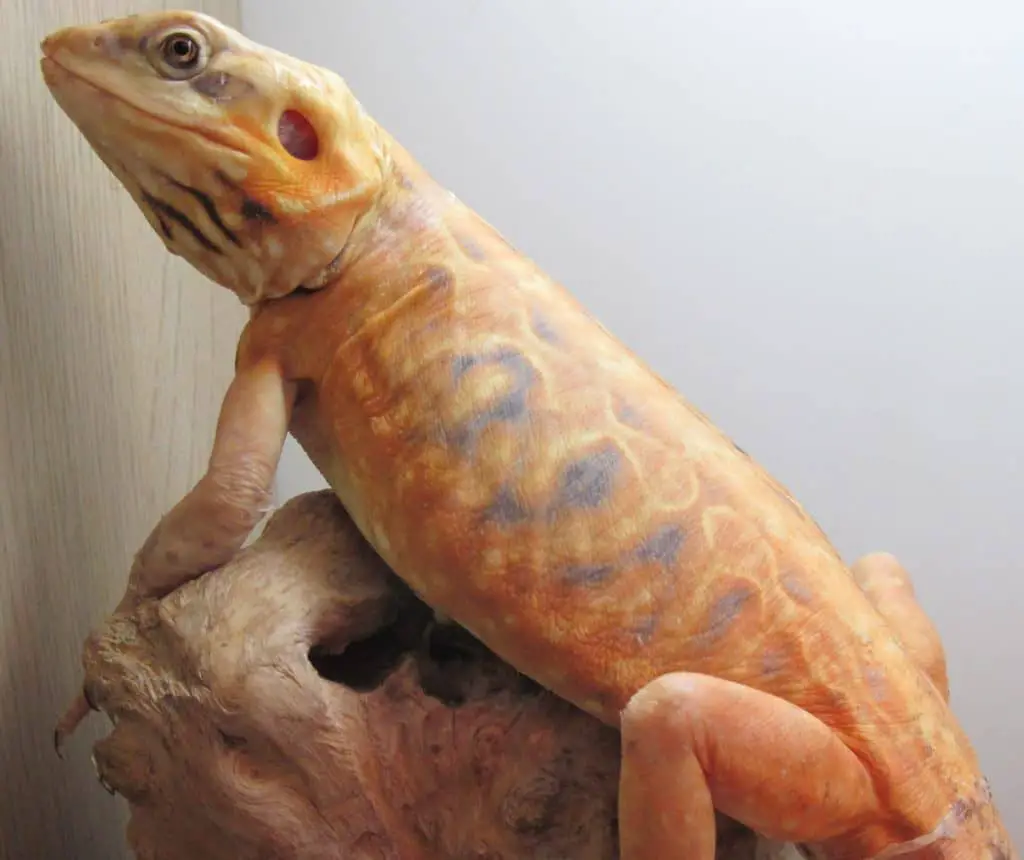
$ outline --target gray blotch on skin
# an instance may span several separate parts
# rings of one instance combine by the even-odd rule
[[[633,406],[628,403],[621,403],[615,410],[615,417],[621,423],[631,428],[638,429],[642,429],[642,418],[639,412]]]
[[[885,699],[887,691],[887,686],[884,674],[879,668],[871,667],[866,670],[865,677],[869,688],[875,701],[881,701]]]
[[[509,525],[522,522],[528,518],[529,512],[527,508],[515,493],[511,486],[505,485],[499,489],[490,505],[485,508],[483,515],[486,520],[502,525]]]
[[[764,653],[762,660],[762,670],[766,676],[771,676],[779,673],[785,667],[785,657],[779,650],[771,650]]]
[[[674,564],[685,541],[685,533],[680,526],[673,524],[666,524],[661,526],[636,549],[635,554],[638,560],[645,562],[654,562],[668,567]]]
[[[465,448],[474,444],[480,433],[490,424],[501,421],[512,422],[522,419],[527,413],[527,395],[535,380],[535,371],[527,359],[516,350],[505,348],[488,354],[476,355],[457,354],[452,360],[452,378],[457,384],[471,368],[484,364],[494,364],[507,370],[512,378],[512,385],[502,397],[448,435],[457,448]]]
[[[552,344],[558,343],[560,339],[557,332],[552,326],[547,318],[538,311],[534,311],[531,316],[531,326],[537,337],[546,342]]]
[[[653,613],[645,617],[640,618],[632,628],[632,632],[640,644],[647,644],[650,640],[657,627],[658,621],[657,615]]]
[[[803,582],[799,576],[793,573],[786,573],[781,577],[780,582],[785,593],[793,600],[803,605],[807,605],[813,601],[814,596],[812,591],[805,582]]]
[[[569,463],[563,471],[561,487],[555,501],[555,507],[594,508],[600,506],[610,495],[615,476],[621,466],[622,456],[618,449],[613,447],[607,447],[586,455]]]
[[[464,253],[471,259],[476,262],[483,262],[486,258],[486,254],[483,249],[476,240],[469,236],[459,234],[455,237],[457,243]]]
[[[218,103],[224,103],[248,96],[255,92],[255,88],[252,83],[222,71],[211,71],[189,81],[192,89]]]
[[[740,613],[743,607],[754,594],[749,585],[741,585],[736,587],[718,599],[709,610],[707,617],[707,625],[704,631],[696,637],[705,645],[715,641],[725,634],[728,629]]]
[[[272,224],[276,223],[276,219],[272,212],[260,202],[247,197],[242,203],[241,208],[241,213],[244,218],[249,221]]]
[[[607,581],[615,571],[615,567],[609,563],[601,565],[578,565],[567,568],[563,573],[561,578],[565,583],[575,586],[595,586]]]
[[[447,267],[435,265],[429,267],[424,273],[421,280],[424,285],[429,289],[440,291],[449,289],[455,280],[451,272]]]

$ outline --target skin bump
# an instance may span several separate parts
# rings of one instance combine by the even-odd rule
[[[569,507],[574,508],[596,508],[605,502],[610,495],[616,474],[621,466],[622,456],[618,449],[613,447],[606,447],[570,462],[563,472],[561,486],[555,502],[555,508]]]

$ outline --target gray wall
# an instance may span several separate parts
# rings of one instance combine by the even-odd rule
[[[651,0],[442,0],[354,2],[242,0],[243,23],[250,36],[341,72],[368,108],[443,181],[578,294],[603,320],[800,496],[849,558],[879,547],[896,552],[910,568],[948,647],[955,706],[976,742],[1016,837],[1024,845],[1024,746],[1021,741],[1024,587],[1021,568],[1024,329],[1024,6],[1018,2],[820,2],[809,0],[656,3]],[[323,484],[307,462],[291,448],[279,481],[284,496]]]

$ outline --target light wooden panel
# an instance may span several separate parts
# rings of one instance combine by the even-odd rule
[[[83,638],[120,598],[131,556],[155,521],[196,480],[207,456],[219,402],[230,375],[235,339],[245,316],[236,300],[166,253],[140,213],[49,98],[38,69],[38,42],[50,29],[164,6],[147,0],[4,0],[0,43],[0,499],[0,856],[5,860],[107,860],[125,856],[123,800],[110,797],[97,785],[90,761],[91,743],[108,728],[103,717],[93,716],[69,744],[67,761],[58,761],[51,746],[52,725],[80,680],[79,651]],[[235,0],[192,0],[189,4],[237,24]]]

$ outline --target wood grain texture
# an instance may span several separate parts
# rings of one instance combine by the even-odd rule
[[[105,860],[126,856],[123,803],[100,790],[90,760],[90,747],[104,727],[94,718],[70,741],[67,761],[58,761],[51,746],[52,726],[81,680],[80,649],[89,628],[101,622],[122,593],[131,556],[161,513],[180,497],[203,470],[219,406],[231,372],[235,341],[245,316],[236,300],[166,253],[137,208],[50,99],[38,70],[38,40],[55,27],[165,7],[150,0],[4,0],[0,58],[0,171],[4,190],[0,203],[0,633],[0,859],[7,860],[66,858]],[[193,0],[191,5],[232,23],[239,19],[236,0]]]

